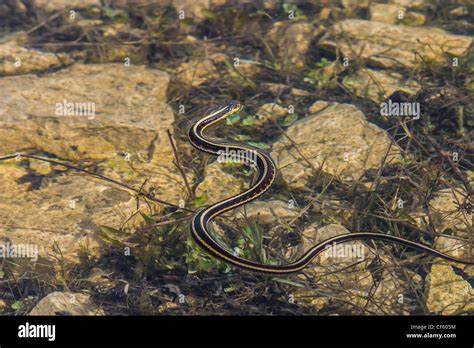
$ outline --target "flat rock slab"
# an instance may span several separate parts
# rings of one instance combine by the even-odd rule
[[[235,213],[236,218],[240,220],[254,220],[261,224],[271,225],[276,223],[274,222],[287,222],[292,220],[296,220],[299,216],[299,209],[295,208],[293,202],[285,202],[277,200],[270,200],[268,201],[255,201],[237,209]]]
[[[60,53],[56,54],[28,48],[22,46],[22,43],[26,43],[28,37],[23,33],[19,33],[16,35],[5,38],[1,44],[0,42],[0,75],[16,75],[44,71],[49,69],[59,67],[71,63],[71,59],[68,54]]]
[[[184,195],[183,180],[173,164],[173,153],[166,130],[173,130],[174,116],[172,110],[166,103],[166,93],[169,81],[168,74],[158,70],[135,66],[125,67],[121,64],[93,65],[77,64],[67,69],[40,77],[32,75],[12,76],[0,78],[0,156],[31,149],[38,150],[73,164],[86,160],[99,160],[98,171],[107,176],[137,188],[146,181],[145,190],[154,188],[156,198],[177,204]],[[136,204],[130,193],[115,186],[72,171],[61,173],[64,167],[47,165],[36,160],[26,160],[16,163],[11,160],[0,164],[0,237],[16,244],[38,246],[41,264],[56,265],[59,259],[76,265],[80,260],[79,251],[86,251],[92,256],[99,256],[101,249],[95,234],[102,224],[118,229],[131,217],[136,210]],[[96,108],[93,117],[88,113],[79,114],[77,107],[72,114],[58,112],[58,104],[88,103]],[[156,212],[164,206],[155,204]]]
[[[169,164],[172,154],[166,133],[166,129],[172,129],[174,118],[171,108],[164,102],[169,81],[169,75],[162,71],[135,66],[125,67],[121,64],[93,65],[76,64],[70,68],[56,73],[41,77],[31,75],[6,77],[0,80],[0,147],[5,154],[31,148],[39,149],[65,159],[103,159],[115,157],[120,152],[127,152],[158,163]]]
[[[318,46],[335,52],[339,50],[346,57],[350,59],[362,58],[374,65],[387,68],[412,68],[425,61],[430,61],[441,64],[445,64],[449,61],[448,56],[460,57],[466,53],[473,41],[473,37],[453,35],[441,29],[435,28],[417,28],[356,19],[347,19],[335,24],[327,35],[319,41]]]
[[[218,202],[232,196],[236,195],[242,191],[242,184],[240,180],[231,174],[223,171],[221,164],[216,161],[206,167],[205,174],[205,178],[196,188],[196,195],[201,197],[206,191],[209,199],[207,203],[209,204]]]
[[[411,96],[415,96],[421,88],[417,82],[404,79],[400,74],[388,71],[379,71],[371,69],[359,69],[351,78],[352,86],[354,89],[354,94],[360,97],[369,99],[377,103],[384,101],[394,93],[398,91],[402,91]]]
[[[31,190],[31,183],[24,183],[20,184],[21,178],[26,178],[28,174],[26,168],[9,163],[0,165],[0,239],[9,241],[11,245],[33,247],[39,259],[35,261],[35,255],[26,255],[16,260],[24,266],[22,269],[28,269],[36,263],[54,265],[54,260],[62,259],[62,261],[72,265],[80,261],[80,252],[86,252],[90,258],[98,256],[102,248],[95,235],[101,225],[119,227],[122,222],[135,211],[136,205],[132,196],[127,192],[82,176],[74,175],[62,175],[51,178],[43,178],[39,188]]]
[[[59,292],[57,291],[49,294],[38,302],[38,304],[31,310],[30,315],[34,316],[43,315],[51,316],[68,314],[69,315],[81,315],[86,316],[101,315],[105,315],[105,312],[94,304],[89,294],[66,292]]]
[[[82,9],[94,6],[97,7],[101,7],[101,0],[67,0],[69,1],[61,0],[35,0],[35,6],[39,9],[48,12],[68,10],[73,10]]]
[[[459,315],[463,313],[474,312],[474,291],[471,285],[460,276],[455,273],[450,265],[442,264],[433,264],[430,273],[426,278],[427,302],[426,304],[429,311],[439,315]]]
[[[436,237],[435,244],[435,248],[456,258],[468,260],[472,258],[473,249],[473,245],[471,241],[473,220],[471,214],[461,208],[463,205],[472,204],[472,199],[469,200],[469,195],[463,188],[447,188],[433,192],[432,197],[429,202],[428,206],[428,210],[425,209],[417,211],[412,215],[419,226],[424,229],[434,228],[440,236]],[[464,265],[456,263],[451,264],[461,269],[469,276],[474,276],[474,266],[470,265]]]
[[[375,280],[369,269],[374,260],[379,257],[388,264],[392,261],[380,251],[376,251],[360,241],[354,241],[343,243],[333,244],[318,256],[305,271],[305,275],[301,274],[297,276],[304,281],[307,277],[318,279],[320,286],[317,290],[299,289],[295,290],[295,299],[298,304],[320,310],[327,306],[334,299],[342,300],[341,307],[350,311],[354,314],[360,313],[362,308],[370,314],[377,315],[386,315],[391,312],[400,315],[407,315],[411,312],[409,302],[402,304],[397,302],[399,295],[405,295],[411,291],[410,286],[420,287],[421,276],[407,270],[401,278],[394,270],[380,272],[380,279]],[[307,227],[303,232],[303,247],[299,254],[307,250],[317,243],[338,235],[350,233],[343,225],[333,224],[322,226],[315,224]],[[326,291],[331,292],[331,297],[321,296]],[[374,283],[378,284],[374,290]]]
[[[267,34],[266,37],[269,41],[274,43],[278,48],[278,53],[280,60],[281,69],[300,70],[304,68],[305,57],[310,45],[311,40],[315,34],[313,27],[310,23],[301,22],[299,23],[290,23],[286,20],[281,22],[276,22]]]
[[[366,169],[379,167],[388,153],[385,163],[394,163],[400,160],[400,154],[398,146],[392,143],[387,134],[377,126],[367,121],[363,113],[355,105],[334,103],[325,108],[318,113],[313,114],[297,122],[288,128],[285,135],[276,141],[273,146],[272,158],[276,160],[284,181],[293,188],[300,188],[305,186],[316,174],[319,169],[336,176],[342,181],[353,181],[359,179]]]

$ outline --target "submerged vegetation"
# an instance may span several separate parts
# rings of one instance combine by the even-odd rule
[[[9,315],[27,314],[40,298],[55,290],[88,291],[107,314],[349,314],[429,314],[424,286],[417,277],[424,278],[430,273],[430,259],[407,253],[402,247],[367,244],[375,254],[365,269],[373,281],[368,290],[347,290],[350,274],[359,271],[350,265],[338,271],[328,266],[325,273],[275,277],[244,272],[213,258],[197,247],[189,235],[189,218],[194,211],[215,201],[207,192],[197,195],[196,188],[206,177],[206,169],[215,160],[190,148],[185,132],[191,118],[205,114],[211,106],[223,104],[230,98],[242,100],[247,108],[215,129],[216,137],[242,142],[269,151],[286,130],[312,114],[309,109],[317,100],[352,104],[363,112],[368,121],[384,130],[401,150],[401,160],[397,163],[383,160],[380,167],[367,170],[360,179],[350,182],[317,168],[304,187],[293,188],[281,177],[264,198],[282,201],[298,212],[294,217],[264,222],[258,217],[228,213],[212,227],[223,244],[246,259],[269,264],[285,264],[308,247],[303,231],[313,226],[341,225],[351,231],[374,231],[413,239],[432,245],[439,234],[455,235],[454,227],[437,230],[449,216],[424,216],[421,225],[415,212],[427,211],[436,192],[444,189],[463,190],[456,215],[471,222],[466,228],[472,239],[472,181],[474,107],[474,53],[472,49],[454,67],[436,61],[424,60],[414,68],[401,68],[396,71],[420,86],[414,95],[400,90],[387,96],[381,91],[380,100],[417,101],[421,107],[422,117],[416,121],[380,116],[380,103],[356,91],[354,77],[360,68],[380,69],[361,57],[346,64],[341,53],[317,46],[332,25],[347,18],[368,20],[368,9],[359,5],[349,9],[340,1],[275,2],[270,6],[267,1],[225,4],[201,9],[181,19],[180,7],[163,7],[140,1],[135,6],[91,6],[77,11],[78,20],[72,21],[64,11],[56,11],[40,18],[41,9],[28,8],[26,12],[17,11],[15,6],[1,5],[0,12],[3,32],[27,31],[27,46],[58,54],[68,54],[76,61],[91,63],[131,62],[168,72],[171,78],[167,99],[175,114],[174,137],[176,143],[175,164],[195,179],[187,183],[183,173],[183,191],[187,198],[174,207],[158,207],[149,199],[154,193],[148,188],[136,196],[138,209],[132,225],[99,227],[95,234],[102,243],[103,253],[99,258],[83,250],[80,263],[72,266],[60,260],[52,278],[35,277],[38,269],[25,272],[19,279],[13,270],[15,263],[2,258],[0,271],[0,313]],[[415,10],[427,18],[425,27],[440,27],[458,35],[473,36],[474,8],[465,1],[436,1]],[[385,296],[375,295],[382,278],[387,277],[386,272],[403,283],[408,307],[400,310],[395,302],[387,305]],[[255,172],[250,168],[239,164],[227,163],[221,166],[223,173],[232,175],[239,189],[251,185]],[[138,159],[130,162],[111,162],[116,170],[128,174],[136,182],[140,173]],[[273,103],[284,110],[281,116],[263,117],[258,110],[265,103]],[[276,24],[303,26],[289,36],[277,31],[275,40],[270,33]],[[307,49],[303,50],[293,41],[306,34],[304,25],[312,32]],[[96,268],[104,271],[101,282],[91,281],[90,274]],[[472,271],[454,268],[457,274],[472,280]],[[330,278],[333,273],[347,274],[348,279]],[[74,163],[78,167],[94,168],[92,163]],[[466,9],[465,14],[456,15],[457,8]],[[306,290],[310,305],[300,290]],[[291,50],[302,52],[299,58]],[[280,46],[287,39],[286,48]]]

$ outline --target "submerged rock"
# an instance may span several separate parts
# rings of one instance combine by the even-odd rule
[[[214,61],[211,59],[197,59],[187,62],[183,63],[178,67],[177,72],[177,77],[185,86],[192,87],[197,87],[205,83],[213,80],[218,78],[218,71],[214,64]]]
[[[39,72],[45,71],[49,69],[64,66],[71,63],[72,60],[69,55],[62,53],[55,53],[43,52],[39,50],[24,47],[23,45],[27,43],[27,36],[20,33],[14,37],[12,36],[2,39],[2,43],[0,43],[0,75],[16,75]]]
[[[35,5],[37,9],[48,12],[67,10],[73,10],[82,9],[90,7],[101,7],[101,0],[70,0],[66,1],[62,0],[35,0]]]
[[[402,91],[411,96],[415,96],[421,87],[417,82],[403,79],[402,75],[394,72],[386,71],[381,71],[370,69],[359,69],[350,79],[355,94],[360,97],[367,98],[377,103],[384,101],[394,93],[398,91]]]
[[[395,4],[387,4],[373,3],[370,7],[370,12],[371,20],[388,24],[395,24],[418,25],[423,25],[426,21],[426,17],[422,14],[410,11],[407,11],[407,8],[403,6]]]
[[[222,77],[224,72],[226,78],[231,78],[238,83],[248,83],[252,84],[251,79],[261,69],[256,63],[242,57],[230,57],[220,53],[215,53],[203,59],[197,58],[183,63],[178,67],[176,72],[178,80],[185,86],[189,88],[193,87],[197,87],[203,84],[209,83]],[[218,48],[211,46],[213,50],[218,51]]]
[[[281,106],[275,103],[268,103],[261,105],[257,111],[255,125],[260,126],[267,122],[276,121],[283,118],[289,114],[287,110]]]
[[[473,41],[472,37],[467,36],[453,35],[441,29],[435,28],[415,28],[357,19],[347,19],[335,24],[324,38],[319,41],[318,46],[335,52],[340,51],[343,55],[351,60],[361,58],[374,65],[389,68],[413,68],[425,61],[430,61],[440,64],[448,64],[447,55],[458,57],[466,54]]]
[[[89,294],[79,293],[54,292],[49,294],[41,300],[38,303],[31,311],[30,315],[36,316],[41,315],[49,316],[62,315],[81,315],[88,316],[105,315],[105,312],[94,304]]]
[[[428,211],[414,213],[413,216],[418,225],[424,229],[429,229],[431,225],[438,234],[435,240],[435,248],[454,257],[467,260],[473,258],[474,251],[472,241],[472,214],[464,208],[466,204],[473,203],[468,194],[463,189],[457,188],[440,189],[434,193],[428,205]],[[474,276],[474,266],[467,265],[463,265],[455,263],[454,265],[460,268],[470,276]]]
[[[165,130],[172,129],[174,118],[171,108],[164,101],[170,77],[163,71],[132,66],[126,68],[123,64],[91,65],[77,64],[68,69],[41,77],[28,75],[22,76],[4,77],[0,86],[0,93],[3,97],[0,101],[0,145],[3,153],[9,153],[28,148],[36,148],[65,159],[103,159],[115,157],[122,152],[152,160],[156,163],[168,164],[173,156]]]
[[[127,215],[131,215],[136,208],[136,204],[128,192],[110,186],[84,177],[71,174],[66,176],[62,175],[50,178],[36,177],[38,187],[32,190],[30,185],[35,185],[34,177],[31,177],[32,181],[21,184],[21,179],[26,178],[28,174],[25,168],[8,165],[1,165],[0,170],[0,188],[1,192],[0,209],[0,236],[9,240],[13,245],[26,246],[36,246],[42,264],[49,264],[53,266],[60,260],[63,264],[77,264],[80,260],[80,254],[85,252],[91,258],[96,257],[100,254],[101,246],[95,235],[100,225],[119,226]],[[33,268],[36,262],[26,258],[22,258]],[[23,269],[29,269],[25,263]]]
[[[291,207],[291,203],[275,200],[268,201],[260,201],[252,202],[238,209],[235,214],[238,219],[253,219],[263,224],[273,224],[278,221],[289,221],[298,217],[299,213],[299,208]]]
[[[272,158],[276,160],[284,181],[293,188],[300,188],[305,186],[316,174],[319,169],[329,174],[337,176],[340,180],[351,181],[359,179],[367,169],[379,167],[390,148],[390,152],[385,163],[395,163],[400,160],[398,146],[391,144],[391,140],[383,130],[368,122],[362,112],[356,107],[352,105],[335,103],[330,106],[295,123],[286,130],[286,135],[278,139],[273,145]]]
[[[305,57],[311,41],[315,34],[313,27],[310,23],[303,22],[287,24],[289,22],[276,22],[267,34],[267,39],[277,44],[281,68],[286,71],[302,70],[305,66]]]
[[[41,77],[29,75],[4,77],[0,82],[0,146],[2,155],[33,149],[54,158],[82,167],[78,162],[95,160],[96,171],[117,180],[138,188],[146,181],[145,190],[154,188],[156,198],[177,204],[184,195],[183,179],[173,164],[174,158],[167,131],[173,131],[174,117],[172,110],[165,102],[169,78],[168,74],[158,70],[135,66],[126,67],[121,64],[88,65],[76,64],[70,68]],[[58,166],[41,165],[38,160],[11,160],[0,165],[0,236],[10,239],[15,244],[38,245],[42,264],[59,266],[61,262],[76,264],[80,261],[80,251],[86,251],[90,257],[99,256],[101,248],[95,234],[101,225],[120,228],[127,220],[130,228],[137,221],[129,219],[138,208],[131,193],[116,186]],[[155,213],[164,207],[157,204]]]
[[[451,266],[444,264],[435,264],[431,267],[431,271],[426,280],[427,284],[427,307],[430,312],[442,315],[457,315],[474,311],[474,292],[470,284],[461,277],[455,274]]]
[[[226,3],[228,0],[170,0],[173,6],[177,12],[183,11],[184,18],[192,18],[196,22],[200,22],[206,18],[206,11],[212,10],[213,7],[220,6]],[[163,3],[163,1],[158,1],[158,3]]]
[[[204,180],[196,187],[196,196],[201,196],[206,191],[209,199],[208,203],[214,203],[228,198],[241,192],[241,187],[242,185],[239,179],[228,173],[222,170],[222,165],[216,161],[206,167]]]
[[[342,309],[354,314],[384,315],[391,314],[406,315],[410,314],[410,302],[406,296],[413,291],[413,287],[421,287],[421,277],[413,272],[405,271],[400,275],[395,270],[388,268],[391,259],[383,254],[380,250],[376,252],[361,241],[354,241],[345,243],[333,244],[317,257],[305,270],[305,276],[299,275],[302,280],[310,279],[319,286],[309,289],[296,289],[295,298],[299,304],[310,307],[317,311],[322,310],[333,301],[340,301]],[[301,249],[306,251],[314,245],[335,236],[350,233],[345,227],[337,224],[332,224],[321,227],[315,224],[307,227],[303,232],[303,245]],[[376,265],[380,257],[384,263],[379,266]]]

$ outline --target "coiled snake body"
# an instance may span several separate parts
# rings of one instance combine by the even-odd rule
[[[333,244],[356,240],[378,240],[395,243],[427,253],[446,260],[463,264],[473,265],[474,261],[469,261],[457,259],[425,245],[407,239],[385,234],[369,232],[358,232],[335,236],[316,244],[295,261],[285,265],[269,265],[247,260],[235,255],[220,244],[209,231],[209,225],[212,220],[223,213],[252,201],[264,194],[274,182],[276,174],[276,166],[271,157],[262,150],[245,145],[212,141],[204,137],[203,133],[207,128],[242,110],[242,105],[236,101],[232,101],[196,121],[190,128],[188,132],[188,138],[191,144],[198,150],[214,155],[228,157],[247,162],[257,169],[258,174],[253,186],[237,195],[216,203],[201,210],[193,215],[190,228],[192,237],[198,245],[211,255],[233,265],[250,271],[274,274],[283,274],[301,271],[320,253]]]

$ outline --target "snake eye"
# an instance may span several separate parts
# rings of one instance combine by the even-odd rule
[[[227,105],[228,112],[237,112],[241,110],[242,109],[242,105],[239,101],[233,100],[231,100]]]

